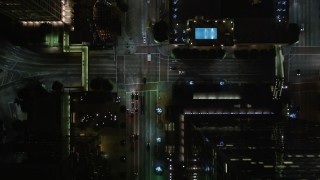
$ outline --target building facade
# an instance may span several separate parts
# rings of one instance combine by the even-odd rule
[[[13,19],[15,19],[19,21],[60,21],[62,17],[62,5],[64,2],[60,0],[5,0],[0,2],[0,12],[5,15]]]

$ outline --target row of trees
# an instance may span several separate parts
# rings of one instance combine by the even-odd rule
[[[33,108],[32,103],[34,102],[34,98],[41,97],[43,97],[51,95],[60,95],[62,94],[64,90],[64,86],[61,82],[57,81],[52,82],[51,92],[50,89],[46,89],[44,85],[41,81],[35,80],[31,80],[26,83],[26,85],[17,92],[17,98],[15,99],[15,103],[17,103],[21,108],[22,112],[28,112],[30,108],[31,109]],[[113,88],[113,84],[108,79],[100,78],[100,77],[91,80],[90,85],[91,90],[96,91],[101,91],[112,92]]]
[[[32,79],[27,82],[22,88],[17,91],[17,97],[15,98],[15,102],[18,107],[20,107],[22,112],[27,114],[26,119],[17,119],[12,125],[14,129],[18,132],[18,136],[22,135],[20,136],[23,138],[30,136],[35,136],[39,135],[45,137],[46,135],[51,136],[59,136],[60,119],[61,109],[61,96],[64,91],[64,87],[62,83],[58,81],[54,81],[52,84],[51,89],[47,88],[40,80]],[[101,78],[95,78],[90,83],[92,91],[102,91],[111,93],[113,89],[113,85],[109,80]],[[97,99],[102,99],[98,97]],[[48,133],[44,132],[48,131]]]
[[[271,59],[275,57],[276,53],[274,48],[270,48],[272,49],[264,49],[260,50],[256,49],[248,50],[249,49],[243,50],[235,50],[234,52],[235,58],[240,59]]]
[[[172,51],[172,55],[174,58],[181,59],[221,59],[223,58],[225,54],[225,50],[221,49],[214,49],[204,50],[193,48],[187,48],[183,47],[185,48],[174,48]],[[271,49],[248,49],[234,50],[234,54],[235,58],[240,59],[270,59],[274,58],[276,54],[274,48],[269,48]]]
[[[221,49],[216,49],[202,50],[194,48],[181,48],[177,47],[179,48],[175,48],[172,50],[172,54],[175,58],[180,59],[222,59],[225,54],[225,50]]]
[[[299,40],[300,28],[298,24],[292,23],[286,25],[284,24],[279,25],[279,23],[270,22],[266,22],[266,24],[258,24],[250,21],[248,22],[244,21],[240,21],[236,27],[235,34],[236,43],[282,43],[293,44]],[[164,42],[162,41],[168,40],[169,31],[170,27],[165,21],[160,21],[154,24],[153,31],[154,39],[159,42]],[[225,44],[233,45],[234,43],[232,38],[226,37],[224,38]]]

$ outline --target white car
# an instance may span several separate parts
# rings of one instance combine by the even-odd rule
[[[149,52],[147,55],[147,62],[151,62],[151,54]]]
[[[301,24],[300,29],[301,32],[305,31],[304,30],[304,24]]]
[[[185,71],[180,71],[179,69],[179,74],[181,75],[185,74]]]

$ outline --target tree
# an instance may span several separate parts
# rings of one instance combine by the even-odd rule
[[[154,39],[159,42],[164,42],[162,41],[168,40],[168,28],[169,30],[167,23],[164,21],[160,21],[156,23],[155,24],[153,28]]]
[[[27,122],[26,120],[20,121],[21,120],[17,120],[12,122],[12,127],[15,131],[20,132],[24,132],[27,128]]]
[[[100,78],[96,78],[92,80],[91,79],[90,86],[92,90],[100,91],[104,91],[111,92],[113,90],[113,86],[111,82],[109,80],[99,77]]]
[[[110,42],[117,35],[121,35],[121,23],[120,19],[121,17],[121,13],[120,9],[116,6],[114,5],[110,5],[103,1],[97,1],[94,6],[93,9],[93,20],[96,27],[96,29],[97,33],[101,40],[105,42],[109,41]]]
[[[43,87],[41,82],[37,80],[30,80],[26,85],[17,92],[17,98],[19,101],[22,112],[28,112],[29,109],[32,109],[32,104],[33,100],[35,97],[44,96],[48,95],[48,93]]]
[[[61,94],[63,91],[63,84],[62,83],[58,81],[54,81],[52,85],[52,91],[57,94]]]
[[[119,112],[120,111],[122,113],[126,113],[127,110],[125,105],[121,105],[120,108]]]
[[[128,5],[126,1],[127,0],[116,0],[118,8],[123,12],[127,12],[128,10]]]

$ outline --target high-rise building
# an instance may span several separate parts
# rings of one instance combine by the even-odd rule
[[[59,0],[2,0],[0,3],[0,12],[5,15],[13,19],[15,19],[19,21],[61,21],[62,17],[62,7],[63,1]]]

